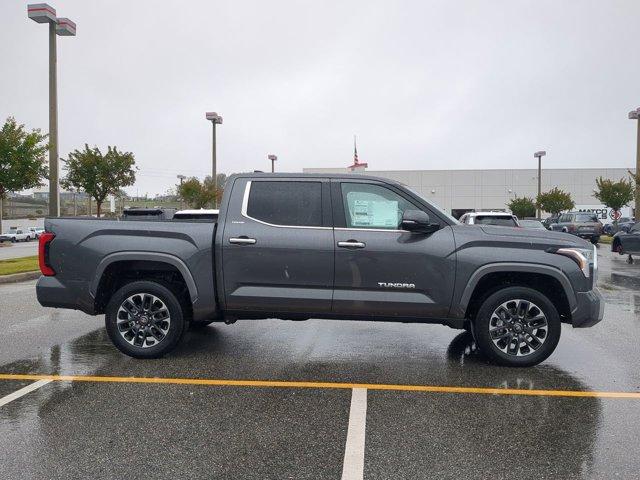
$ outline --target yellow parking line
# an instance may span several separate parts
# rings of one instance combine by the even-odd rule
[[[343,389],[363,388],[370,390],[407,391],[417,392],[467,394],[504,395],[574,397],[625,398],[640,399],[640,392],[591,391],[579,390],[536,390],[482,387],[443,386],[435,385],[409,385],[327,382],[295,381],[260,380],[205,379],[187,378],[143,377],[98,376],[82,375],[50,375],[28,374],[0,374],[0,380],[44,380],[74,382],[83,382],[157,384],[216,386],[257,387],[292,388]]]

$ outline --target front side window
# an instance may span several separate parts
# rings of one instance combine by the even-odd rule
[[[292,181],[251,181],[246,211],[246,215],[254,219],[275,225],[288,226],[322,226],[322,182]]]
[[[364,228],[398,230],[405,210],[414,210],[418,208],[398,194],[387,188],[378,185],[361,183],[342,183],[341,187],[347,228]]]

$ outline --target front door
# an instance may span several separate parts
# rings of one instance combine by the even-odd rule
[[[444,318],[448,314],[454,286],[455,270],[455,249],[452,229],[444,222],[439,230],[431,234],[413,233],[399,229],[403,212],[408,209],[426,211],[434,223],[440,221],[434,213],[401,190],[385,184],[369,181],[333,180],[332,185],[332,200],[334,207],[335,235],[335,279],[333,313],[343,315],[372,315],[389,318],[400,317]]]
[[[291,312],[303,314],[324,313],[330,312],[334,272],[334,243],[331,216],[329,182],[321,179],[300,180],[267,178],[250,180],[241,178],[236,181],[233,187],[223,234],[222,270],[224,278],[226,311],[274,312]]]

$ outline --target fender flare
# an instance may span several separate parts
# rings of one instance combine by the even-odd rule
[[[461,312],[465,312],[467,308],[472,295],[477,285],[482,278],[488,274],[499,272],[513,272],[536,273],[550,276],[558,280],[562,287],[569,302],[570,311],[573,312],[577,307],[577,302],[574,290],[567,276],[560,270],[551,266],[525,263],[505,262],[488,264],[480,267],[473,272],[462,294],[460,301]]]
[[[119,252],[110,254],[104,257],[97,266],[95,275],[90,287],[90,293],[95,299],[99,284],[107,267],[115,262],[124,261],[151,261],[169,264],[173,266],[180,272],[184,279],[188,289],[192,303],[196,302],[198,298],[198,293],[196,284],[187,265],[177,257],[169,254],[154,252],[129,251],[131,252]]]

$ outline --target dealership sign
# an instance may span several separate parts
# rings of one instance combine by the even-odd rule
[[[604,224],[612,223],[622,217],[631,217],[632,211],[630,207],[626,206],[623,207],[617,212],[610,208],[603,205],[576,205],[572,211],[587,212],[596,214],[599,220]]]

